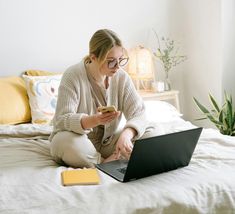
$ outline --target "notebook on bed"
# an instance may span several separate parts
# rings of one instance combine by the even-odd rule
[[[192,129],[168,134],[154,137],[137,140],[134,145],[133,150],[131,156],[129,160],[119,160],[113,161],[106,163],[96,164],[97,168],[119,181],[124,182],[130,181],[165,172],[189,165],[190,161],[195,148],[202,130],[202,128],[196,128]]]
[[[61,173],[62,180],[62,184],[65,186],[78,185],[96,185],[100,183],[100,179],[98,174],[97,169],[90,168],[88,169],[80,169],[66,170]]]

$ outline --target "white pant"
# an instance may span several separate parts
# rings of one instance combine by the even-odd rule
[[[119,137],[121,132],[115,134],[104,144],[98,142],[93,144],[90,139],[89,140],[86,134],[82,135],[67,131],[61,131],[56,134],[53,138],[51,142],[51,146],[50,151],[52,156],[58,164],[66,164],[72,167],[95,167],[93,165],[101,162],[102,158],[106,158],[110,156],[115,150],[115,145]],[[159,133],[155,127],[149,127],[144,134],[142,138],[152,137],[158,135]]]

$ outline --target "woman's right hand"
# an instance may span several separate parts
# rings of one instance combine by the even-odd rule
[[[83,129],[88,129],[93,128],[99,125],[104,125],[111,122],[113,120],[119,117],[121,112],[119,111],[115,111],[115,112],[97,113],[93,115],[89,116],[86,116],[82,117],[81,122],[81,126],[82,124]]]
[[[97,113],[94,115],[93,115],[96,121],[97,126],[100,125],[104,125],[111,122],[112,121],[120,116],[120,111],[116,111],[114,112],[98,113]]]

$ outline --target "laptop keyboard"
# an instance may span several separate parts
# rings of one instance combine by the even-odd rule
[[[127,167],[122,167],[124,168],[118,168],[117,170],[123,174],[127,173],[126,172]]]

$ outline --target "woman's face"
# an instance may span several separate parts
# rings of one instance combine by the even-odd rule
[[[104,75],[109,76],[113,76],[117,71],[120,67],[126,58],[124,55],[123,47],[118,46],[114,46],[114,47],[109,50],[111,51],[109,51],[106,59],[102,65],[101,64],[100,71],[103,76]]]

